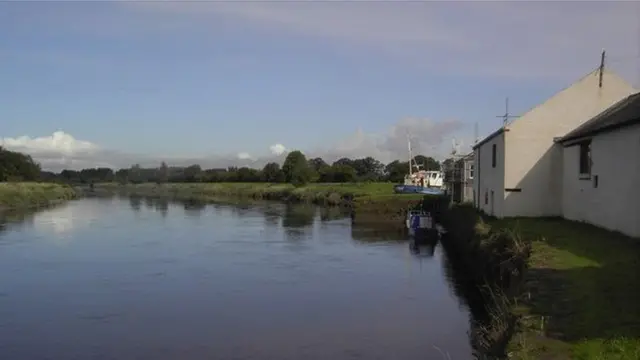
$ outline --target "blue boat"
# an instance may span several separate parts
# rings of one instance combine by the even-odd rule
[[[416,194],[439,195],[443,195],[444,191],[440,188],[426,187],[415,185],[409,185],[399,184],[394,186],[394,192],[401,194]]]

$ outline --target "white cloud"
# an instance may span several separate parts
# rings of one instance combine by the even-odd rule
[[[272,145],[269,148],[271,152],[271,154],[276,155],[280,155],[284,153],[287,150],[285,146],[279,143]]]
[[[78,140],[69,134],[62,131],[56,131],[50,136],[46,136],[33,138],[26,136],[22,136],[15,138],[4,138],[0,139],[0,145],[10,149],[25,151],[32,154],[52,152],[67,155],[71,155],[82,152],[91,152],[97,150],[98,146],[90,142]]]
[[[252,159],[252,157],[249,153],[243,152],[239,153],[238,152],[237,157],[238,159],[245,160]]]
[[[408,135],[411,140],[412,151],[414,155],[421,154],[438,158],[445,158],[450,151],[451,138],[462,130],[465,130],[462,122],[455,120],[448,120],[437,122],[424,118],[407,118],[399,121],[390,127],[387,133],[383,134],[367,133],[359,129],[349,136],[339,141],[331,147],[326,149],[318,149],[312,152],[312,156],[320,156],[331,162],[341,157],[359,158],[371,156],[383,162],[388,162],[398,159],[404,159],[408,157]]]

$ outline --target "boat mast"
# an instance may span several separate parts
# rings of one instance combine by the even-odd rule
[[[412,153],[411,148],[410,137],[408,133],[407,135],[408,146],[409,156],[409,176],[411,176],[412,172]]]

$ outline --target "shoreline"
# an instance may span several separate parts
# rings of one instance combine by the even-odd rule
[[[136,184],[96,183],[88,193],[99,194],[118,194],[128,196],[158,197],[182,201],[192,201],[209,203],[218,202],[261,201],[273,201],[282,203],[307,204],[329,207],[339,207],[350,214],[352,223],[361,226],[372,226],[397,231],[406,232],[406,215],[408,210],[419,208],[436,212],[438,204],[448,198],[444,196],[419,194],[394,194],[393,183],[314,183],[298,187],[288,184],[252,183],[168,183],[162,184],[148,183]]]
[[[8,182],[0,184],[0,212],[16,210],[33,209],[55,205],[70,200],[77,198],[78,194],[71,186],[52,183],[26,182]]]
[[[151,183],[133,184],[97,183],[89,193],[96,193],[131,195],[154,197],[163,197],[175,200],[207,202],[216,202],[216,200],[242,200],[259,201],[263,200],[287,203],[307,203],[322,206],[334,206],[346,208],[353,212],[356,218],[365,221],[372,218],[391,223],[395,222],[404,226],[404,221],[407,209],[414,208],[424,202],[425,196],[417,194],[393,194],[393,183],[383,183],[309,184],[305,186],[298,187],[288,184],[250,183],[171,183],[159,184]]]

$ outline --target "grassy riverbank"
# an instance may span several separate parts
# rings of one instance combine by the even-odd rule
[[[408,207],[419,203],[422,198],[420,195],[394,194],[392,184],[387,183],[310,184],[300,187],[296,187],[290,184],[252,183],[177,183],[157,184],[151,183],[122,185],[115,183],[101,183],[94,186],[96,191],[118,192],[144,196],[155,196],[168,197],[178,200],[194,200],[207,202],[222,198],[230,198],[264,200],[275,200],[289,202],[312,203],[320,205],[346,205],[369,210],[373,212],[388,213],[393,212],[400,208],[404,210]]]
[[[443,213],[441,222],[447,231],[442,237],[441,243],[451,267],[450,271],[457,273],[456,278],[463,279],[466,285],[455,288],[456,293],[467,302],[472,315],[471,342],[479,359],[501,359],[506,357],[508,345],[516,329],[518,317],[513,310],[520,292],[531,251],[530,243],[517,231],[494,223],[488,218],[480,213],[469,204],[451,206]]]
[[[49,183],[34,183],[30,182],[16,183],[0,183],[0,210],[37,207],[49,205],[74,198],[76,195],[75,191],[69,186]]]
[[[533,239],[532,246],[533,250],[525,280],[525,300],[519,310],[523,316],[523,330],[511,340],[515,359],[590,359],[625,360],[640,359],[640,267],[640,242],[622,235],[584,224],[558,219],[513,219],[496,221],[493,226],[516,227],[526,239]]]
[[[524,359],[636,360],[640,358],[640,241],[590,225],[559,219],[539,219],[527,218],[498,220],[482,216],[468,205],[453,207],[446,212],[445,223],[450,232],[441,241],[450,258],[463,268],[459,272],[466,273],[483,298],[488,314],[479,316],[472,331],[474,346],[492,358],[500,358],[510,354],[509,358]]]

